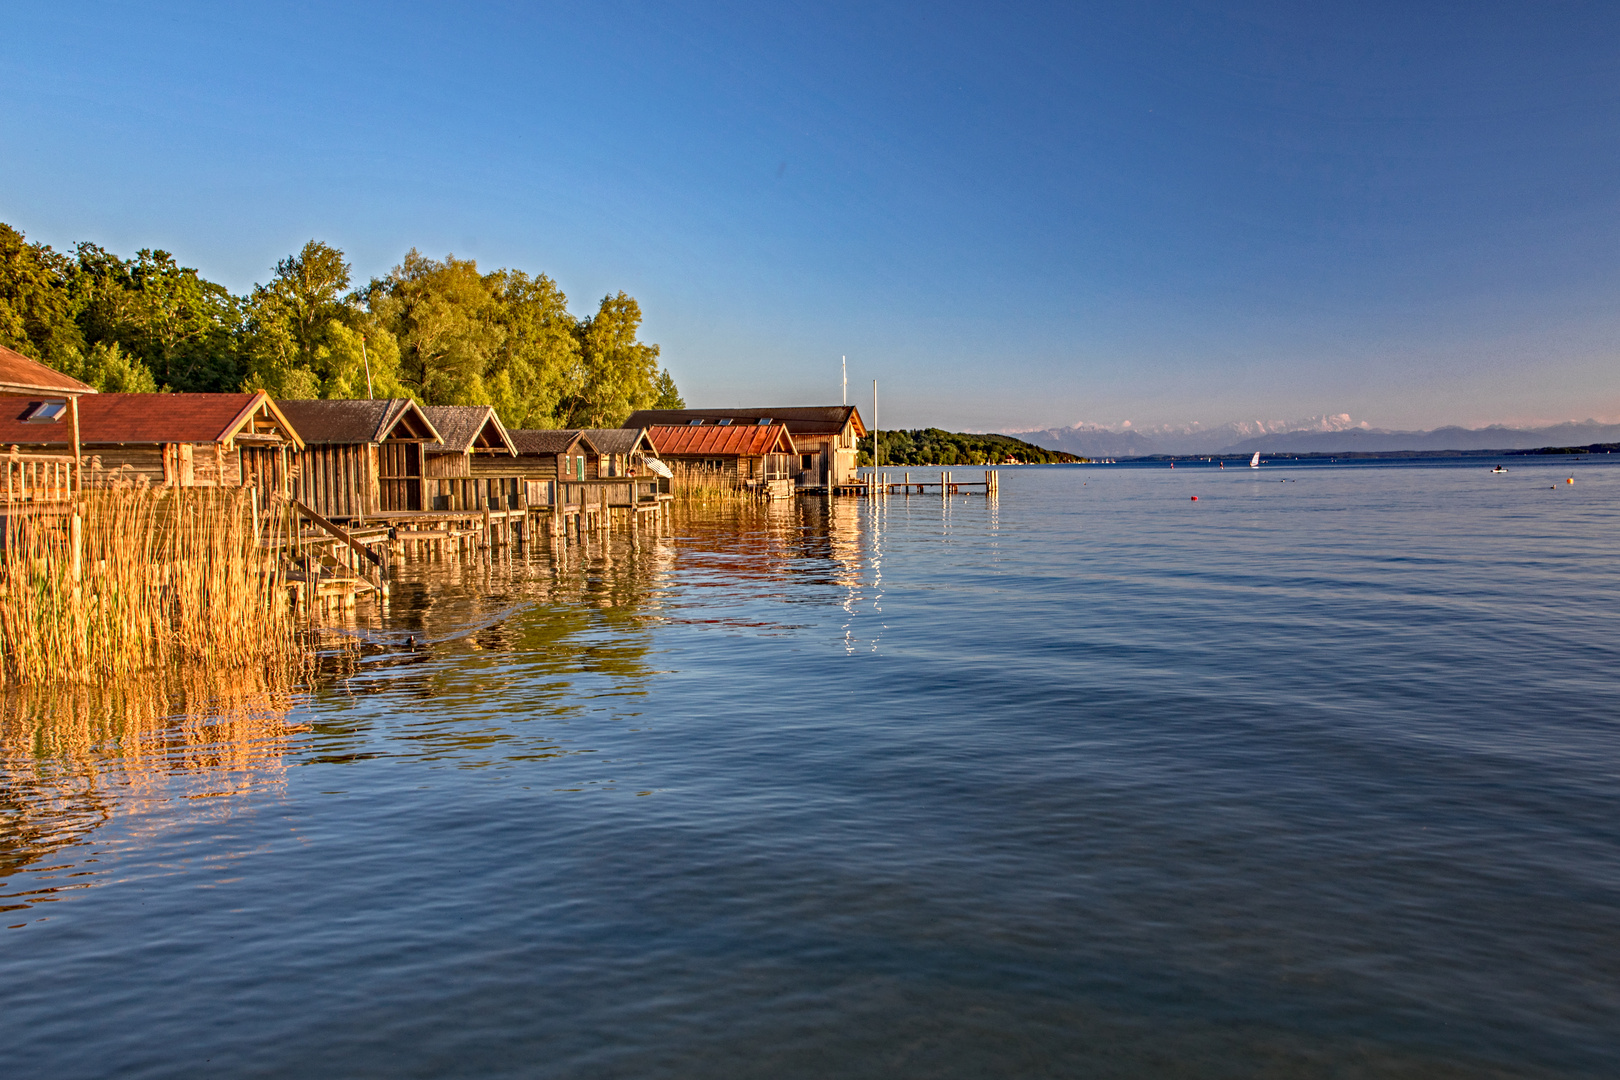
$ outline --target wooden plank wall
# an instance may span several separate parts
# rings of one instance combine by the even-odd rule
[[[356,519],[376,511],[370,496],[376,485],[369,444],[310,446],[295,455],[297,475],[293,484],[295,496],[316,512],[330,519]]]
[[[422,452],[419,444],[389,442],[373,448],[373,460],[377,463],[378,481],[376,506],[385,511],[409,511],[425,509],[423,491],[422,468]]]
[[[439,453],[425,452],[425,475],[432,478],[445,478],[466,476],[471,475],[470,454],[456,453]]]
[[[270,497],[283,495],[291,491],[287,486],[288,465],[287,450],[282,447],[243,447],[238,451],[239,469],[245,484],[251,484],[258,489],[261,506],[268,506]]]

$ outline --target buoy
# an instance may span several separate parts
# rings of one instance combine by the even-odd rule
[[[1198,495],[1197,497],[1196,495],[1191,497],[1191,501],[1198,501]]]
[[[1566,483],[1569,484],[1573,484],[1574,482],[1573,477],[1571,477],[1567,479]]]

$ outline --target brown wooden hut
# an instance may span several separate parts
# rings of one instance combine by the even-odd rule
[[[424,490],[424,446],[441,444],[441,437],[419,405],[409,399],[377,400],[278,400],[277,405],[298,431],[306,447],[295,456],[294,493],[298,499],[324,517],[338,521],[362,521],[400,511],[420,511],[428,506]]]
[[[36,422],[42,423],[54,418],[67,424],[70,436],[62,452],[24,455],[15,446],[4,462],[4,479],[0,486],[7,501],[54,501],[67,499],[72,491],[82,486],[78,468],[80,460],[78,397],[98,392],[92,387],[4,346],[0,346],[0,397],[20,397],[39,402],[39,407],[30,411]]]
[[[647,459],[657,460],[658,453],[647,428],[622,427],[615,429],[587,429],[583,434],[600,455],[594,486],[602,492],[596,502],[611,508],[656,509],[660,492],[659,477],[650,470]]]
[[[516,466],[517,451],[494,409],[489,406],[427,406],[422,410],[441,437],[442,443],[425,446],[425,497],[431,501],[427,509],[439,511],[464,511],[520,508],[522,504],[521,476]]]
[[[475,469],[492,471],[498,468],[513,470],[522,479],[524,502],[529,508],[539,510],[578,505],[579,491],[568,486],[567,481],[596,474],[599,456],[582,431],[574,429],[520,429],[507,432],[516,450],[516,461],[509,463],[497,458],[474,463]]]
[[[646,430],[660,460],[673,471],[673,488],[702,484],[757,491],[775,498],[792,494],[792,470],[796,447],[784,424],[762,420],[754,423],[721,422],[694,420],[682,426],[651,426]]]
[[[857,475],[858,440],[867,434],[856,405],[811,407],[784,407],[757,409],[719,409],[639,410],[631,414],[623,426],[629,428],[656,426],[728,425],[733,426],[778,423],[786,426],[795,448],[790,470],[799,489],[824,489],[850,483]]]
[[[84,394],[78,401],[81,452],[99,458],[102,470],[118,470],[118,475],[168,487],[257,486],[263,495],[288,494],[288,453],[304,448],[296,430],[264,391],[233,394]],[[0,412],[0,444],[36,453],[62,452],[72,447],[72,433],[62,414],[49,408],[54,399],[44,396],[32,399],[11,398]]]

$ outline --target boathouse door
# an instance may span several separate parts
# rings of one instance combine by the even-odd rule
[[[381,511],[420,511],[423,507],[422,453],[420,444],[412,442],[388,442],[379,446],[379,474]]]

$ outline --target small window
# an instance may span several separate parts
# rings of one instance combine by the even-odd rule
[[[34,423],[50,423],[59,422],[66,414],[68,406],[65,401],[31,402],[20,418],[23,422]]]
[[[704,422],[701,418],[689,421],[689,426],[702,426]]]
[[[732,424],[732,419],[728,418],[723,418],[716,421],[716,426],[728,426]]]
[[[815,455],[811,454],[804,454],[802,457],[802,471],[810,471],[814,468],[815,460]]]
[[[773,423],[772,418],[762,418],[757,421],[757,426],[767,426]]]

